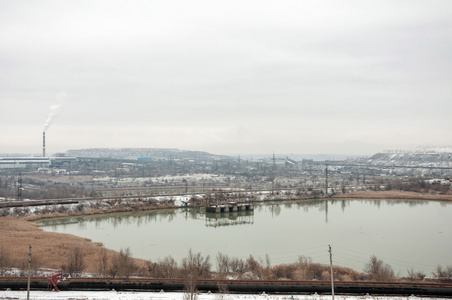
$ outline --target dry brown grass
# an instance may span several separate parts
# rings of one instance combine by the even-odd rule
[[[87,272],[97,273],[99,257],[100,257],[102,244],[93,242],[89,239],[83,238],[68,234],[46,232],[39,228],[37,224],[30,222],[23,218],[11,217],[4,217],[0,219],[0,244],[5,247],[12,260],[16,262],[17,267],[26,266],[28,259],[28,245],[32,244],[32,260],[38,263],[38,267],[42,267],[58,269],[63,265],[68,263],[71,251],[78,246],[83,253]],[[117,251],[107,250],[107,254],[110,258],[117,254]],[[144,266],[144,260],[135,259],[137,265]]]

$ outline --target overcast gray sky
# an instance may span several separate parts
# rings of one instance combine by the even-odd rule
[[[368,155],[387,149],[413,149],[417,146],[452,145],[452,1],[300,1],[211,1],[2,1],[0,5],[0,153],[13,152],[40,153],[45,123],[51,121],[46,131],[48,153],[91,147],[165,147],[206,151],[218,154],[311,153],[357,154]]]

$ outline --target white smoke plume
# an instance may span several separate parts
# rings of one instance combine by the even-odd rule
[[[61,92],[56,96],[57,104],[52,105],[49,107],[49,111],[50,109],[49,115],[45,122],[43,132],[46,132],[49,127],[52,123],[55,118],[59,115],[61,107],[62,107],[64,99],[68,96],[67,95],[65,92]]]

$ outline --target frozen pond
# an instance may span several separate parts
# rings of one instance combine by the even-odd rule
[[[179,261],[186,256],[190,248],[205,255],[210,255],[213,266],[218,252],[245,259],[251,254],[256,258],[264,258],[268,253],[272,264],[291,263],[297,261],[299,255],[311,257],[314,262],[329,263],[328,245],[332,246],[334,264],[351,267],[361,272],[372,254],[393,267],[394,271],[403,275],[410,268],[423,271],[430,277],[437,265],[452,265],[452,205],[438,202],[381,200],[317,200],[313,201],[256,203],[254,213],[208,214],[196,209],[181,209],[145,212],[121,213],[39,221],[39,224],[44,230],[72,234],[88,238],[96,242],[101,242],[108,248],[119,250],[130,246],[133,256],[145,259],[157,260],[169,255]]]

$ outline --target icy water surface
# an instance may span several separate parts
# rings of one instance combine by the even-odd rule
[[[190,248],[194,251],[210,256],[213,266],[218,252],[245,259],[251,254],[256,258],[264,258],[268,253],[272,264],[290,263],[297,261],[299,255],[311,257],[313,262],[329,263],[328,245],[332,246],[334,264],[353,268],[362,272],[365,265],[373,254],[392,266],[395,272],[404,275],[409,268],[424,271],[429,277],[438,264],[452,266],[452,205],[438,202],[367,200],[316,200],[314,201],[276,202],[257,204],[253,213],[242,213],[213,215],[194,209],[181,209],[145,212],[122,213],[40,221],[39,224],[44,230],[72,234],[88,238],[96,242],[101,242],[108,248],[118,250],[129,247],[134,256],[145,259],[157,260],[169,255],[179,261],[186,256]]]

